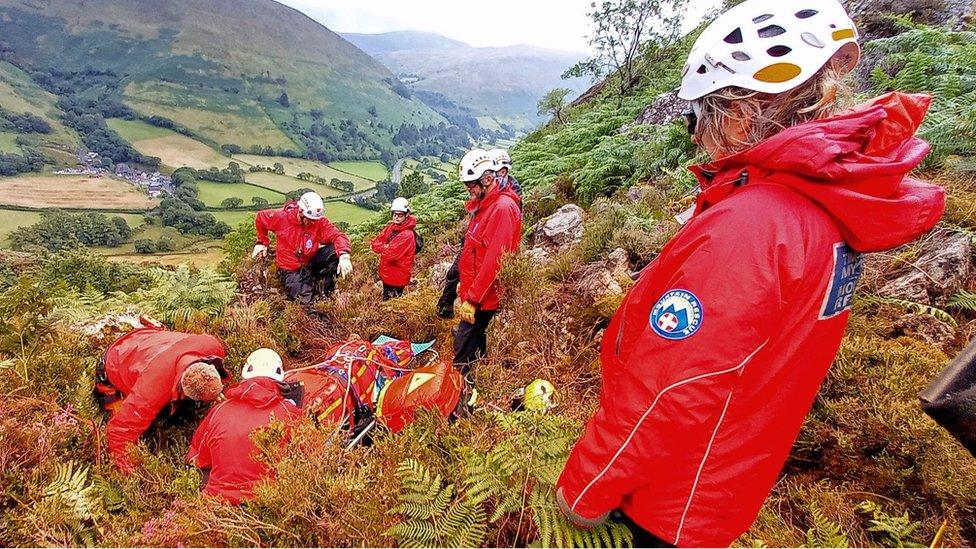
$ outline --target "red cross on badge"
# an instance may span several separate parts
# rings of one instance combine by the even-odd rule
[[[677,327],[679,323],[678,319],[675,314],[669,313],[664,313],[658,320],[658,325],[661,329],[669,332],[673,330]]]

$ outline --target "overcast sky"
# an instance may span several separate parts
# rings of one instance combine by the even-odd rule
[[[476,47],[507,46],[518,44],[528,44],[562,50],[588,52],[587,36],[590,31],[590,24],[587,16],[592,0],[495,0],[476,2],[453,0],[277,0],[302,11],[336,32],[378,33],[407,30],[432,32],[462,41]],[[689,31],[708,9],[716,5],[719,0],[690,0],[685,27]]]
[[[587,51],[588,20],[586,14],[590,7],[591,0],[492,0],[488,2],[470,2],[449,0],[277,0],[302,11],[336,32],[376,33],[405,30],[428,31],[462,41],[474,46],[505,46],[517,44],[527,44],[572,51]],[[491,22],[497,22],[493,30]]]

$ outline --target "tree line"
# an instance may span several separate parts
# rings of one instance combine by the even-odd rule
[[[125,219],[118,216],[109,217],[103,214],[92,212],[74,213],[56,210],[43,212],[40,221],[32,225],[18,228],[9,235],[12,250],[22,251],[37,248],[54,252],[81,247],[105,246],[118,247],[130,238],[132,231]]]

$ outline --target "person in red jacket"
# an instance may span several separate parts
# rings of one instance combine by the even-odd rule
[[[392,220],[379,235],[372,240],[371,247],[374,252],[380,255],[380,260],[378,269],[380,278],[383,284],[383,301],[402,296],[404,289],[410,282],[415,257],[417,250],[416,230],[417,218],[409,213],[409,203],[406,198],[398,197],[391,204]]]
[[[500,191],[512,198],[519,208],[520,212],[522,208],[522,189],[520,183],[510,172],[512,162],[508,152],[503,149],[494,149],[487,152],[496,165],[496,183]],[[436,311],[439,318],[450,319],[454,317],[454,306],[458,296],[458,289],[460,274],[459,269],[460,251],[445,276],[444,286],[441,296],[438,301]],[[463,237],[460,244],[463,250],[464,242]]]
[[[289,421],[302,416],[301,408],[283,395],[284,372],[280,356],[272,349],[258,349],[249,356],[242,370],[242,381],[225,391],[226,400],[212,408],[193,435],[187,457],[189,463],[203,471],[203,492],[208,495],[222,497],[234,506],[253,497],[253,487],[263,479],[271,477],[273,473],[257,456],[258,451],[251,435],[275,421]]]
[[[308,192],[301,196],[297,202],[287,204],[280,210],[266,210],[258,212],[255,220],[258,244],[253,249],[252,258],[266,255],[270,243],[268,231],[275,233],[277,241],[276,261],[280,280],[290,298],[309,308],[317,296],[327,297],[334,291],[336,274],[343,279],[353,271],[349,253],[351,249],[349,238],[324,216],[324,203],[318,193]]]
[[[518,206],[510,194],[499,189],[494,176],[495,162],[486,151],[475,149],[466,154],[460,163],[459,174],[471,197],[465,208],[471,215],[459,260],[459,298],[461,303],[458,309],[459,322],[454,337],[454,365],[467,375],[475,361],[487,355],[487,328],[499,305],[499,284],[497,279],[503,255],[518,251],[521,235],[521,214]]]
[[[777,478],[840,345],[866,252],[887,250],[912,241],[936,225],[944,210],[944,190],[906,177],[928,154],[928,144],[914,137],[931,100],[922,95],[889,94],[843,114],[834,106],[841,77],[856,65],[859,52],[855,26],[837,0],[805,0],[806,4],[773,0],[747,0],[720,16],[701,34],[691,52],[679,95],[693,104],[685,120],[694,139],[715,161],[692,168],[702,187],[693,216],[641,274],[604,333],[601,354],[603,380],[599,406],[570,455],[557,484],[557,501],[570,521],[588,528],[612,514],[632,528],[636,546],[728,546],[750,527]]]
[[[129,458],[129,450],[158,417],[170,417],[188,400],[203,402],[215,401],[223,389],[223,382],[230,377],[222,364],[226,354],[223,344],[216,338],[209,335],[172,332],[159,327],[145,327],[127,333],[110,345],[96,370],[96,396],[103,407],[112,413],[107,426],[107,439],[109,452],[113,460],[121,470],[128,472],[134,468]]]

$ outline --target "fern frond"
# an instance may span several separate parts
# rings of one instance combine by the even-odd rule
[[[850,543],[846,535],[842,530],[840,525],[830,520],[818,509],[811,504],[810,511],[812,522],[812,527],[806,531],[807,546],[812,547],[828,547],[845,548],[850,547]]]
[[[950,300],[948,305],[951,307],[971,311],[976,311],[976,294],[965,290],[959,290]]]
[[[885,304],[901,307],[910,312],[923,315],[931,316],[954,327],[957,327],[957,322],[951,314],[940,308],[926,304],[903,299],[880,296],[876,295],[865,296],[865,300],[870,303]]]
[[[91,493],[94,487],[88,483],[89,467],[81,466],[72,461],[64,463],[58,463],[55,472],[55,477],[44,490],[44,498],[61,498],[71,506],[78,521],[86,521],[92,519]]]

